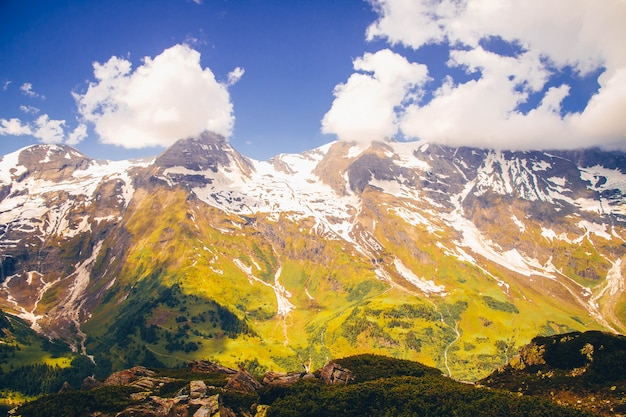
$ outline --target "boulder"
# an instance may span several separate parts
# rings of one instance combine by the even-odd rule
[[[343,367],[334,361],[330,361],[321,371],[321,377],[324,382],[328,384],[335,384],[346,385],[354,380],[355,378],[352,372],[346,368]]]
[[[188,409],[189,415],[195,417],[211,417],[216,415],[220,415],[220,407],[219,394],[217,394],[212,396],[204,398],[198,399],[190,399]]]
[[[207,387],[203,380],[192,380],[194,381],[190,381],[190,392],[189,397],[192,399],[197,399],[204,398],[206,395],[207,391]]]
[[[85,377],[81,384],[80,390],[83,391],[91,390],[92,389],[97,388],[103,385],[103,382],[99,381],[92,376],[89,376]]]
[[[71,386],[67,381],[65,381],[62,386],[60,390],[59,389],[59,393],[74,391],[74,390]]]
[[[249,372],[242,368],[238,372],[229,378],[224,389],[246,393],[251,393],[259,390],[263,385],[257,381],[255,377],[250,374]]]

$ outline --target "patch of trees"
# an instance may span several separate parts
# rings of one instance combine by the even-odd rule
[[[130,394],[138,391],[137,388],[125,386],[105,386],[89,391],[74,391],[61,393],[51,396],[46,396],[20,406],[17,411],[18,415],[34,417],[54,416],[75,417],[80,417],[88,415],[95,411],[107,413],[116,413],[137,402],[130,399]]]
[[[519,314],[518,308],[513,304],[507,301],[499,301],[492,297],[488,296],[483,296],[483,300],[487,305],[490,309],[495,310],[501,311],[509,313]]]
[[[343,386],[328,386],[318,380],[301,382],[287,389],[266,390],[261,396],[261,403],[271,403],[267,417],[344,416],[386,416],[393,417],[454,415],[471,417],[494,416],[554,416],[559,417],[590,416],[584,412],[559,406],[547,400],[520,396],[507,392],[477,387],[452,380],[441,375],[439,370],[414,362],[373,355],[360,355],[336,361],[351,370],[357,378],[354,384]]]
[[[95,367],[88,357],[82,356],[77,356],[71,363],[70,367],[62,368],[58,366],[52,366],[45,364],[37,364],[18,367],[9,371],[0,374],[0,389],[7,389],[20,392],[28,396],[34,396],[51,393],[58,392],[66,380],[72,387],[79,388],[85,377],[92,375]]]
[[[341,327],[344,337],[348,340],[350,344],[356,344],[358,336],[363,332],[367,333],[369,338],[380,344],[394,345],[398,344],[376,321],[368,319],[367,314],[369,311],[357,307],[352,312],[348,318],[342,323]]]
[[[558,369],[565,370],[588,366],[584,379],[591,383],[624,380],[626,373],[626,336],[605,334],[599,331],[589,331],[582,333],[576,332],[550,337],[536,337],[532,342],[545,346],[544,358],[548,366]]]

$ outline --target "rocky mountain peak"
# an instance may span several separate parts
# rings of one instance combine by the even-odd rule
[[[177,142],[156,158],[155,165],[162,168],[181,167],[194,171],[205,171],[210,170],[217,173],[219,166],[225,166],[230,164],[229,154],[235,152],[223,136],[210,132],[204,132],[198,137],[182,139]]]
[[[13,174],[21,174],[18,179],[30,175],[36,178],[55,182],[59,182],[71,177],[74,171],[87,168],[94,160],[84,155],[72,147],[65,145],[51,145],[41,144],[25,148],[18,154],[17,169]]]

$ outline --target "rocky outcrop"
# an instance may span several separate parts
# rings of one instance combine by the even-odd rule
[[[569,405],[601,415],[626,415],[626,403],[624,395],[626,388],[626,337],[598,331],[589,331],[584,333],[576,332],[534,338],[531,343],[520,348],[518,355],[510,359],[509,363],[478,383],[482,385],[546,398],[561,404]]]
[[[227,390],[235,391],[245,393],[251,393],[257,391],[262,388],[262,384],[257,381],[255,377],[250,374],[249,372],[242,368],[237,372],[237,373],[230,377],[225,387],[226,391]]]
[[[207,386],[202,380],[195,380],[190,382],[188,388],[182,391],[188,391],[190,395],[182,394],[172,398],[163,398],[146,392],[136,393],[133,398],[141,403],[126,408],[117,414],[116,417],[202,417],[228,416],[233,415],[232,411],[222,405],[219,393],[207,397]]]
[[[105,380],[104,385],[123,385],[135,387],[143,392],[151,393],[162,387],[167,383],[175,381],[175,378],[165,377],[158,377],[155,372],[142,366],[138,366],[129,369],[113,373]],[[94,383],[97,387],[98,380]]]
[[[201,417],[220,416],[224,413],[221,412],[222,407],[221,407],[218,394],[212,396],[205,398],[194,399],[190,400],[188,408],[189,412],[189,415],[193,415],[193,417]],[[224,410],[225,414],[229,412]],[[190,413],[193,411],[193,414]]]
[[[231,368],[225,367],[217,363],[205,360],[197,360],[190,362],[187,366],[188,370],[193,373],[202,373],[211,374],[215,373],[232,374],[236,374],[237,370]]]
[[[272,386],[283,387],[287,387],[291,386],[300,381],[304,379],[315,379],[316,377],[312,374],[304,372],[296,373],[282,373],[270,371],[266,373],[263,380],[263,384]]]
[[[70,392],[75,390],[71,387],[71,385],[66,381],[65,381],[62,386],[60,390],[59,389],[59,393]]]
[[[522,370],[532,366],[545,365],[546,363],[544,358],[545,346],[532,343],[520,348],[519,353],[510,359],[508,366],[517,370]]]
[[[142,366],[137,366],[132,368],[113,373],[105,380],[104,385],[128,385],[142,377],[153,377],[157,374],[155,372],[149,369]]]
[[[196,399],[205,397],[207,392],[207,387],[203,380],[195,380],[190,382],[189,393],[190,391],[189,397],[192,399]]]
[[[80,389],[81,391],[85,391],[97,388],[103,385],[103,382],[99,381],[92,376],[88,376],[82,381]]]
[[[351,371],[343,367],[334,361],[330,361],[321,371],[321,376],[322,380],[328,384],[333,384],[346,385],[351,382],[354,381],[355,377]]]
[[[134,406],[129,407],[118,413],[115,417],[159,417],[172,416],[179,417],[188,416],[186,404],[185,403],[181,404],[181,398],[164,398],[152,396],[146,401]]]

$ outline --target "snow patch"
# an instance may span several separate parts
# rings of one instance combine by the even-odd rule
[[[13,177],[18,177],[26,172],[27,170],[25,166],[19,165],[19,156],[23,149],[12,153],[5,155],[0,158],[0,183],[11,184]]]
[[[547,179],[547,180],[561,187],[564,187],[567,181],[566,178],[562,177],[551,177]]]
[[[600,299],[606,292],[608,290],[610,295],[614,296],[617,294],[621,294],[624,292],[625,288],[624,276],[622,276],[621,271],[622,263],[622,259],[618,259],[614,262],[611,262],[611,267],[607,273],[606,280],[606,285],[598,295],[593,298],[596,300]]]
[[[562,233],[558,235],[557,235],[555,231],[549,228],[542,227],[541,236],[548,240],[552,242],[555,239],[569,243],[572,243],[572,240],[569,239],[566,233]]]
[[[547,171],[547,169],[552,167],[552,166],[549,162],[545,161],[541,160],[543,161],[539,161],[533,162],[532,169],[535,171]]]
[[[283,318],[296,307],[287,299],[292,295],[279,283],[279,278],[283,268],[279,267],[275,275],[274,284],[270,284],[264,281],[252,274],[252,266],[246,266],[240,259],[236,258],[232,260],[240,270],[246,274],[249,280],[258,282],[273,289],[277,300],[277,314]]]
[[[577,226],[585,231],[585,236],[589,236],[590,234],[594,234],[599,237],[601,237],[607,240],[612,240],[612,236],[607,231],[607,224],[601,224],[590,222],[586,220],[582,220],[577,223]]]
[[[437,294],[442,296],[446,296],[445,286],[441,285],[436,285],[433,280],[426,280],[419,277],[415,274],[412,270],[405,266],[399,258],[395,258],[394,263],[396,269],[401,276],[406,280],[418,288],[427,295],[432,294]]]
[[[626,193],[626,175],[617,169],[609,169],[599,165],[591,167],[581,168],[580,173],[580,178],[584,181],[591,183],[588,188],[600,191],[618,189]]]
[[[518,219],[515,215],[512,215],[511,218],[513,221],[518,227],[520,231],[520,233],[524,233],[525,231],[525,226],[523,222]]]

